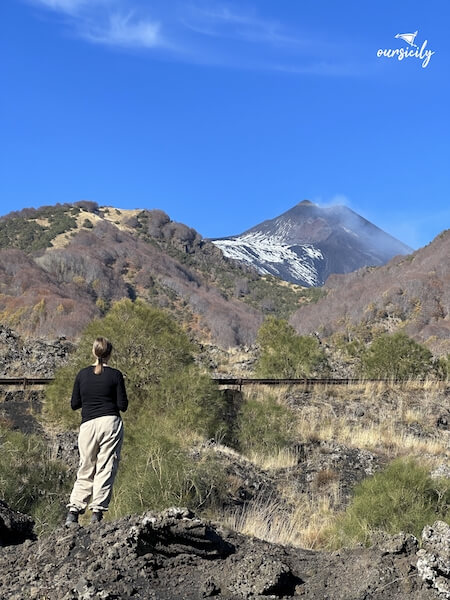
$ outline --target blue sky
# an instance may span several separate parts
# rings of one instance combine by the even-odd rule
[[[86,199],[123,208],[161,208],[174,220],[184,222],[206,237],[233,235],[285,211],[305,198],[325,205],[341,202],[415,248],[426,244],[443,229],[450,227],[450,82],[449,31],[450,4],[447,0],[362,2],[350,0],[165,0],[3,0],[1,7],[1,142],[0,215],[24,207]],[[414,48],[394,35],[417,32],[416,46],[433,52],[426,67],[421,58],[376,57],[378,49]]]

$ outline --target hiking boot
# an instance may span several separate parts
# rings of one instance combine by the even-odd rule
[[[99,523],[103,518],[103,511],[94,511],[92,514],[91,520],[90,523],[93,524]]]
[[[67,515],[65,523],[65,526],[69,526],[73,525],[78,524],[79,511],[70,510]]]

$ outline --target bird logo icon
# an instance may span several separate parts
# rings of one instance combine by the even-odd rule
[[[417,30],[415,33],[396,34],[394,38],[399,38],[401,39],[410,45],[410,46],[418,48],[418,46],[414,43],[418,32]]]
[[[402,62],[405,59],[415,58],[422,61],[422,68],[427,68],[431,58],[436,52],[430,49],[427,49],[428,39],[424,40],[420,48],[415,42],[418,31],[413,32],[415,33],[397,33],[394,37],[401,40],[409,46],[396,48],[379,48],[376,54],[378,58],[382,57],[389,58],[395,58]]]

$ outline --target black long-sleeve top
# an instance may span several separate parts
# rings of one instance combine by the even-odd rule
[[[108,366],[104,366],[102,372],[98,375],[94,373],[94,366],[91,365],[80,370],[75,379],[71,400],[71,406],[73,410],[81,409],[82,423],[95,418],[103,416],[120,416],[120,411],[125,412],[128,407],[128,402],[123,375],[119,370]]]

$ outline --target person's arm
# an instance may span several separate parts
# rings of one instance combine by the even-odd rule
[[[76,410],[82,407],[82,403],[81,399],[80,388],[79,373],[78,373],[75,379],[75,380],[72,393],[71,402],[71,406],[72,410]]]
[[[117,389],[117,393],[116,400],[117,406],[121,412],[125,412],[128,407],[128,400],[124,380],[122,373],[118,371]]]

